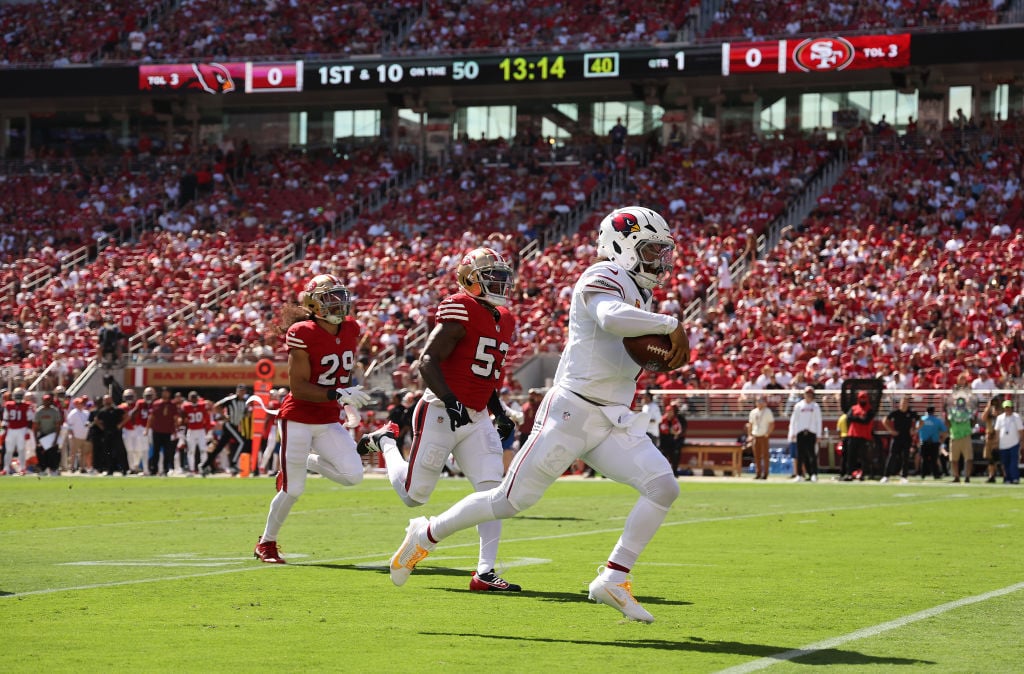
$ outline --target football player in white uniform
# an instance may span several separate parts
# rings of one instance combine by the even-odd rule
[[[408,462],[403,458],[395,440],[399,430],[393,421],[360,439],[360,447],[383,452],[391,484],[403,502],[413,508],[427,503],[451,455],[478,492],[497,488],[503,476],[501,437],[511,437],[516,427],[506,413],[497,393],[503,379],[503,364],[510,347],[515,326],[514,317],[506,306],[514,288],[515,273],[495,250],[476,247],[464,256],[456,272],[459,291],[441,301],[436,316],[437,323],[424,346],[418,369],[427,387],[412,416],[413,440]],[[493,519],[479,523],[480,544],[478,566],[468,586],[474,591],[521,591],[521,586],[507,582],[494,572],[502,527],[500,520]],[[489,414],[496,416],[493,425]]]
[[[630,409],[639,368],[626,353],[621,338],[656,333],[669,334],[672,345],[669,365],[675,369],[688,360],[689,352],[687,334],[680,319],[651,312],[652,290],[672,268],[674,245],[668,225],[659,214],[647,208],[632,206],[613,211],[599,223],[598,254],[605,259],[586,269],[574,287],[569,313],[569,334],[552,386],[538,409],[534,430],[514,459],[501,485],[489,491],[471,494],[437,517],[411,519],[404,541],[391,559],[390,572],[393,584],[403,585],[414,568],[440,541],[458,531],[489,520],[512,517],[535,503],[549,486],[579,458],[605,476],[635,488],[641,496],[626,520],[624,530],[600,573],[590,584],[590,598],[619,610],[628,618],[650,623],[654,618],[634,598],[628,573],[657,530],[680,491],[673,470],[646,433],[647,417]]]

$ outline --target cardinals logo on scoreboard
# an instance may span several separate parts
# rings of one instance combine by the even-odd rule
[[[235,83],[227,67],[218,63],[196,63],[191,66],[195,76],[194,80],[189,83],[189,87],[199,89],[211,94],[226,94],[235,90]]]

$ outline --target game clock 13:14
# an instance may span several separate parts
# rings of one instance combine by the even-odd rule
[[[560,55],[553,57],[546,56],[534,57],[506,57],[498,63],[502,81],[508,82],[513,81],[539,81],[560,80],[564,79],[566,72],[564,56]]]

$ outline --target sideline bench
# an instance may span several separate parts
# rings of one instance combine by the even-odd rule
[[[700,475],[704,470],[709,468],[713,470],[717,467],[731,471],[732,477],[738,477],[742,475],[743,445],[735,442],[705,442],[691,443],[687,442],[680,450],[680,468],[688,467],[693,469],[696,475]],[[728,462],[724,461],[727,454]],[[695,458],[695,462],[690,460]]]

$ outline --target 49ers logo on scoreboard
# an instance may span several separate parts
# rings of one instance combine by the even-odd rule
[[[853,63],[855,56],[854,47],[847,39],[838,37],[806,39],[796,46],[792,53],[792,59],[795,66],[806,72],[823,72],[844,70]]]

